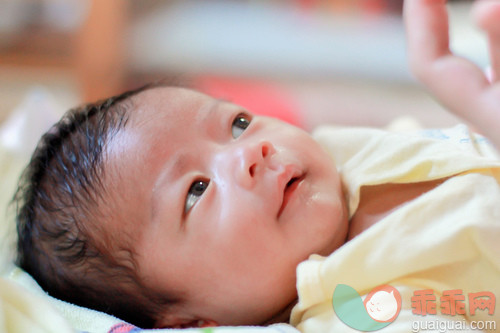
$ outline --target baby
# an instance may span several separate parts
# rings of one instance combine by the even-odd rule
[[[187,89],[161,86],[149,86],[68,112],[41,140],[24,175],[16,196],[18,203],[19,265],[34,277],[45,290],[55,297],[112,314],[142,327],[190,327],[263,324],[288,320],[292,306],[297,302],[296,267],[312,254],[327,256],[399,207],[440,185],[445,179],[406,184],[385,184],[365,189],[355,215],[349,212],[344,185],[330,154],[306,132],[278,120],[254,115],[239,106]],[[498,132],[500,101],[496,75],[490,84],[479,69],[450,53],[448,46],[445,0],[406,0],[405,9],[412,66],[419,77],[450,109],[470,120],[500,147]],[[477,3],[477,17],[490,36],[493,73],[500,74],[500,7],[498,2],[484,0]],[[475,110],[475,115],[466,114],[466,110]]]

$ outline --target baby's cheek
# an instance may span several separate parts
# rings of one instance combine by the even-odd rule
[[[266,250],[266,245],[270,240],[269,235],[262,226],[263,222],[260,216],[251,212],[250,207],[247,212],[243,211],[240,215],[236,210],[229,214],[222,215],[219,224],[219,228],[215,237],[219,247],[228,251],[227,255],[233,256],[236,259],[250,261]]]
[[[348,230],[348,217],[347,208],[344,202],[338,198],[335,198],[327,202],[325,202],[317,208],[318,215],[316,217],[316,221],[313,222],[315,227],[316,238],[319,248],[318,253],[324,255],[328,255],[342,245],[345,241]]]

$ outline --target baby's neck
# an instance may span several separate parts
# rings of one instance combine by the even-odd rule
[[[396,209],[410,201],[431,190],[446,180],[444,179],[416,183],[396,184],[386,184],[361,187],[360,202],[357,210],[351,219],[348,236],[348,240],[353,238],[374,224],[382,219]]]
[[[265,321],[260,325],[264,326],[267,326],[272,324],[281,323],[287,323],[291,320],[290,319],[291,312],[293,308],[297,303],[298,299],[296,298],[291,302],[286,306],[286,307],[282,309],[277,313],[272,316],[272,317]]]

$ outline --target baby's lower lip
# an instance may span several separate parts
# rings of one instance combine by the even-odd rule
[[[278,212],[278,217],[280,217],[282,213],[288,204],[291,198],[300,184],[301,184],[304,178],[304,174],[296,179],[294,181],[291,185],[285,187],[282,204]]]

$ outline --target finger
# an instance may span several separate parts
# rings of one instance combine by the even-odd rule
[[[453,55],[449,48],[448,17],[446,5],[446,0],[405,0],[404,15],[408,44],[408,55],[413,72],[436,96],[444,104],[455,112],[465,113],[468,107],[472,107],[475,99],[488,83],[482,71],[469,61]]]
[[[429,64],[442,57],[450,54],[449,44],[448,23],[448,16],[446,6],[446,0],[405,0],[404,5],[404,15],[408,46],[408,54],[411,68],[418,78],[428,69]]]
[[[479,107],[479,117],[475,117],[473,124],[487,137],[488,137],[500,152],[500,86],[496,85],[489,88],[483,95]]]
[[[448,18],[445,0],[405,0],[404,14],[408,43],[408,49],[410,64],[414,73],[440,101],[449,110],[475,125],[485,134],[490,137],[495,144],[500,148],[500,132],[498,128],[500,124],[500,87],[490,85],[482,70],[466,59],[453,55],[449,49]]]
[[[488,36],[489,48],[491,65],[492,79],[493,82],[500,80],[500,0],[480,0],[475,3],[473,9],[473,16],[479,27],[485,31]]]
[[[428,76],[427,86],[437,99],[444,105],[446,109],[460,117],[464,120],[475,126],[478,131],[490,138],[497,148],[500,149],[500,85],[490,85],[481,69],[466,59],[454,56],[448,56],[434,62]]]
[[[489,83],[483,71],[474,64],[467,60],[456,56],[452,55],[440,58],[430,65],[426,71],[424,83],[433,94],[452,112],[469,119],[476,108],[477,100],[489,85]]]
[[[486,31],[499,35],[500,33],[500,0],[478,0],[474,3],[472,11],[473,16],[476,20],[477,24]]]

